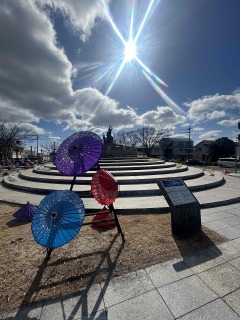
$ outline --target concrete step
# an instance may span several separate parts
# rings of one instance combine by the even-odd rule
[[[120,185],[127,184],[152,183],[161,178],[180,178],[184,180],[194,179],[199,177],[203,175],[203,171],[197,168],[190,167],[188,168],[185,166],[183,171],[179,170],[172,170],[168,173],[164,170],[159,170],[158,174],[150,175],[138,175],[134,174],[126,176],[122,175],[123,176],[117,176],[116,179]],[[55,171],[48,172],[48,175],[46,172],[28,169],[26,170],[22,170],[20,174],[20,178],[30,181],[34,181],[48,183],[64,183],[71,184],[73,177],[60,175],[59,172]],[[92,175],[89,176],[80,176],[76,178],[75,184],[91,184]],[[52,174],[56,172],[59,174]]]
[[[8,177],[4,177],[3,182],[4,186],[9,187],[7,188],[18,190],[37,193],[40,194],[48,194],[53,191],[60,190],[64,190],[69,189],[71,184],[72,180],[69,180],[68,184],[64,183],[54,183],[53,181],[48,183],[44,182],[30,181],[22,179],[20,174],[16,181],[10,181]],[[157,195],[161,194],[158,186],[156,182],[147,184],[134,184],[130,183],[131,184],[119,185],[119,196],[138,196]],[[214,177],[209,175],[210,174],[205,174],[200,177],[195,179],[187,180],[186,183],[190,190],[194,191],[212,188],[220,185],[224,183],[224,179],[221,173],[215,173]],[[91,188],[90,184],[88,185],[78,184],[74,184],[73,190],[83,197],[87,197],[91,196]]]
[[[110,171],[120,171],[139,170],[150,170],[155,169],[172,168],[176,167],[176,164],[174,163],[156,163],[152,162],[154,163],[148,163],[148,165],[140,163],[138,164],[132,164],[130,163],[122,165],[121,164],[117,165],[116,164],[108,165],[110,164],[104,165],[100,165],[101,169],[104,169]],[[56,166],[47,166],[49,169],[58,171],[57,170]],[[93,167],[93,168],[89,170],[89,172],[96,171],[97,169],[97,167]]]
[[[128,161],[135,162],[133,161],[142,162],[147,161],[152,159],[154,158],[144,157],[129,156],[127,157],[114,157],[110,156],[112,157],[101,157],[99,161],[100,163],[103,162],[120,162]],[[161,161],[165,162],[163,160],[157,159],[155,159]]]
[[[172,166],[165,167],[161,167],[157,169],[150,169],[152,168],[145,169],[131,170],[133,169],[120,171],[118,170],[110,170],[113,176],[129,176],[148,175],[155,175],[161,173],[161,174],[165,174],[175,172],[180,172],[187,171],[188,167],[183,165],[179,168],[178,168],[174,165],[170,165]],[[64,175],[57,170],[52,170],[48,171],[44,170],[41,170],[37,168],[33,168],[33,172],[48,175],[50,174],[53,175],[61,176]],[[88,177],[93,175],[96,171],[89,171],[81,175],[81,177]]]
[[[197,198],[202,208],[207,208],[228,205],[234,203],[240,203],[240,178],[225,176],[226,182],[225,184],[213,189],[193,192],[194,196]],[[114,206],[120,214],[130,214],[163,213],[169,212],[169,207],[165,199],[162,195],[157,196],[130,197],[124,196],[120,197],[114,202]],[[29,201],[38,207],[40,201],[46,196],[37,194],[11,190],[1,185],[0,188],[0,201],[11,203],[25,204]],[[98,210],[103,207],[94,200],[96,199],[90,198],[82,198],[85,206],[86,212],[93,212]]]

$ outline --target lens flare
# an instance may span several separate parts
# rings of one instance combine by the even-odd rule
[[[142,72],[148,81],[156,91],[168,105],[169,106],[180,112],[186,116],[186,114],[173,100],[169,97],[168,96],[161,88],[159,88],[158,84],[148,75],[144,69],[142,69]]]
[[[155,74],[137,57],[136,58],[137,61],[144,70],[145,72],[149,74],[149,76],[150,76],[161,85],[168,87],[168,85],[163,81]]]
[[[130,62],[134,59],[136,58],[136,46],[134,42],[135,41],[130,40],[130,41],[126,43],[125,47],[125,51],[124,56],[125,54],[125,59],[129,62]]]
[[[138,29],[135,33],[135,37],[133,37],[134,29],[133,31],[134,21],[134,0],[133,2],[130,25],[129,36],[128,40],[125,40],[114,22],[112,17],[106,4],[103,0],[99,0],[100,5],[113,29],[118,36],[122,43],[124,47],[124,51],[123,56],[119,61],[121,63],[112,82],[107,90],[105,94],[109,94],[116,81],[120,75],[125,66],[127,62],[129,63],[134,60],[137,61],[141,68],[143,74],[147,80],[151,85],[159,94],[162,98],[170,107],[174,108],[179,111],[185,115],[186,113],[159,87],[159,85],[167,87],[167,84],[162,80],[145,65],[137,56],[137,42],[140,38],[140,35],[148,18],[152,15],[156,8],[160,0],[151,0],[148,6],[145,14],[142,20]]]

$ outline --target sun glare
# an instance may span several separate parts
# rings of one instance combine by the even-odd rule
[[[160,85],[167,87],[167,84],[163,81],[154,73],[141,61],[137,55],[137,49],[136,45],[140,39],[140,35],[142,32],[148,18],[152,15],[158,4],[161,0],[148,0],[150,1],[143,19],[138,29],[137,33],[134,32],[134,5],[135,1],[133,0],[132,10],[128,40],[129,41],[125,40],[123,36],[114,22],[114,21],[109,10],[109,6],[105,2],[105,0],[98,0],[109,21],[113,29],[118,36],[122,43],[124,47],[124,58],[119,61],[120,63],[116,74],[105,94],[109,94],[109,93],[116,82],[122,71],[127,63],[131,63],[132,60],[136,60],[136,61],[141,67],[144,75],[148,81],[156,91],[169,106],[173,107],[179,111],[183,112],[181,108],[172,100],[167,95],[160,87]],[[133,38],[133,33],[135,35]]]
[[[136,45],[135,45],[134,41],[131,40],[125,44],[125,51],[124,56],[125,54],[125,59],[129,62],[130,62],[134,59],[136,58]]]

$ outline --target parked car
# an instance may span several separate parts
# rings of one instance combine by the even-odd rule
[[[171,159],[169,160],[167,161],[169,162],[176,163],[180,162],[175,159]]]
[[[18,160],[19,159],[13,161],[13,165],[17,166],[15,167],[21,166],[25,166],[25,163],[22,159]]]
[[[33,162],[26,158],[24,159],[14,159],[13,161],[13,165],[18,166],[16,167],[22,166],[20,167],[24,166],[25,167],[27,163],[29,166],[33,166]]]
[[[234,169],[235,165],[235,158],[219,158],[219,160],[217,162],[218,166],[221,167],[233,167]],[[237,161],[237,167],[240,167],[240,161]]]
[[[34,164],[32,161],[27,158],[26,159],[25,157],[24,162],[29,164],[31,166],[35,165]]]
[[[206,164],[207,163],[197,159],[191,159],[187,161],[186,160],[186,165],[191,165],[195,166],[196,165],[201,166],[205,166]]]

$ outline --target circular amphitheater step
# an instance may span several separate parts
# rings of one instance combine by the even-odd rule
[[[19,175],[16,181],[10,181],[7,176],[3,180],[3,184],[7,187],[12,189],[43,194],[48,194],[53,191],[60,190],[64,190],[68,189],[71,184],[72,179],[66,180],[62,183],[56,183],[59,181],[54,181],[54,179],[49,179],[47,184],[42,178],[42,182],[37,181],[33,176],[33,180],[21,179],[23,175]],[[160,195],[161,193],[156,182],[159,179],[166,178],[166,176],[164,175],[159,175],[155,182],[149,183],[140,183],[131,184],[131,180],[129,184],[121,184],[121,181],[119,181],[119,197],[124,196],[139,196],[156,195]],[[218,186],[224,183],[224,179],[222,175],[218,173],[213,176],[199,172],[199,179],[188,179],[191,177],[187,175],[186,184],[190,190],[194,191],[201,190]],[[73,190],[83,197],[87,197],[91,196],[91,192],[90,179],[88,184],[81,184],[81,180],[79,184],[75,184]],[[176,174],[167,178],[175,178],[179,177],[183,180],[184,177]]]
[[[226,205],[234,203],[240,202],[240,189],[239,178],[229,177],[225,176],[226,183],[216,188],[195,192],[193,191],[194,196],[197,198],[200,204],[201,208],[207,208]],[[166,213],[170,211],[167,203],[165,199],[162,195],[157,196],[127,197],[119,197],[114,203],[115,209],[121,214],[132,214],[155,213]],[[44,197],[44,195],[18,191],[12,189],[10,190],[1,185],[0,188],[0,200],[3,201],[12,203],[25,204],[29,201],[33,204],[37,206]],[[86,210],[86,212],[97,212],[102,206],[97,203],[93,198],[87,197],[89,198],[83,198],[83,202]]]
[[[109,159],[101,159],[102,166],[113,174],[118,182],[120,191],[119,196],[114,205],[120,212],[127,213],[139,213],[168,212],[169,208],[156,183],[158,179],[166,179],[179,178],[185,181],[188,187],[200,201],[202,207],[207,206],[221,205],[226,203],[240,201],[239,179],[236,178],[238,183],[233,183],[224,178],[220,172],[216,172],[211,176],[208,171],[204,171],[198,168],[192,167],[182,166],[153,159],[141,158],[131,157],[133,158]],[[18,203],[30,202],[35,201],[34,205],[38,205],[40,200],[48,193],[55,190],[64,190],[69,189],[73,179],[73,177],[61,175],[51,163],[43,171],[38,168],[22,170],[16,181],[10,181],[9,177],[5,177],[2,182],[0,200],[10,201]],[[81,176],[77,177],[73,190],[79,194],[83,199],[87,211],[98,210],[102,207],[92,198],[90,187],[92,174],[96,171],[92,170]]]
[[[177,169],[167,170],[164,169],[156,171],[152,174],[144,175],[145,172],[142,172],[142,175],[137,175],[132,171],[128,171],[128,175],[121,171],[122,175],[117,176],[117,180],[120,185],[128,184],[150,183],[154,182],[158,179],[166,177],[167,178],[172,178],[176,177],[183,179],[183,180],[194,179],[204,175],[203,171],[199,169],[195,168],[191,168],[185,167]],[[18,177],[24,180],[35,181],[47,183],[65,183],[70,184],[73,178],[74,177],[60,175],[57,171],[52,171],[47,173],[43,171],[29,170],[23,170]],[[75,184],[91,184],[92,174],[88,176],[81,176],[76,178]],[[115,176],[114,172],[110,171],[114,176]],[[54,173],[56,172],[59,174],[57,175]]]

